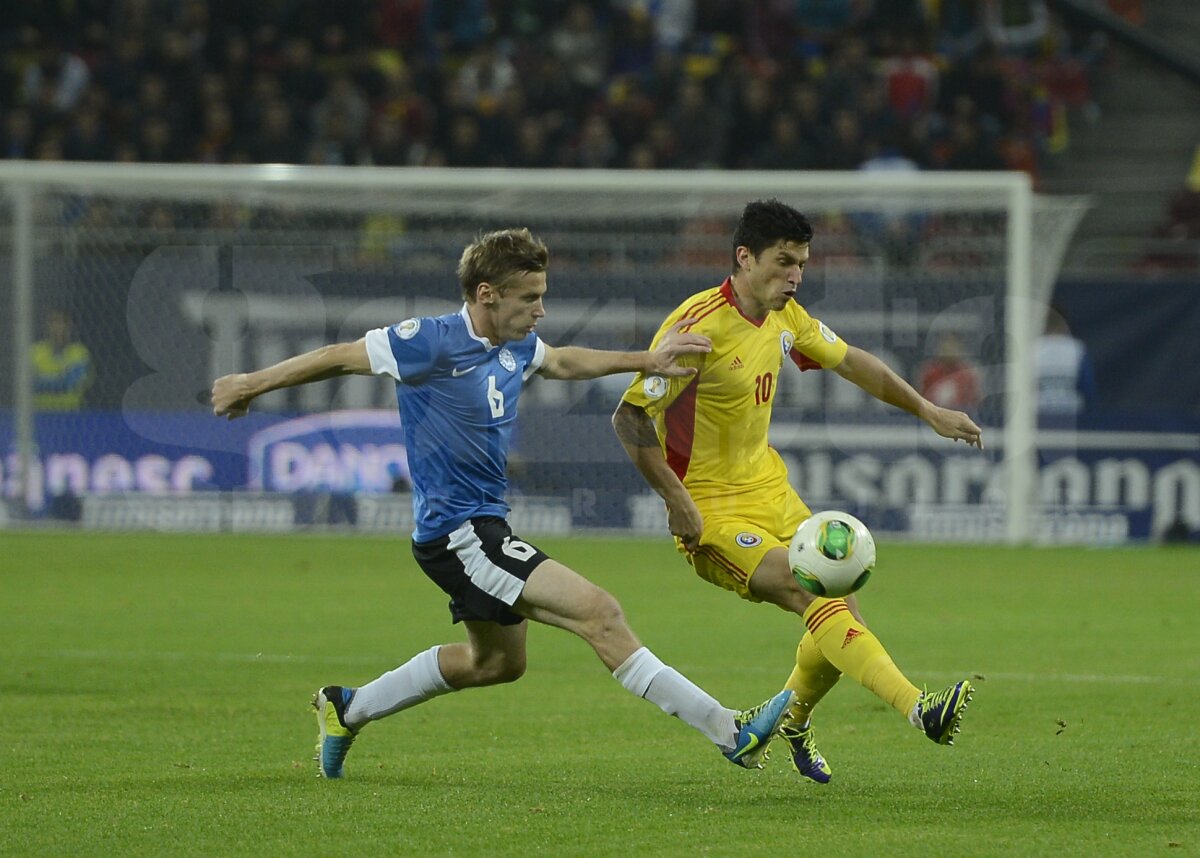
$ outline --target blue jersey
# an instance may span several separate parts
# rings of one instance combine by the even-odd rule
[[[534,332],[519,341],[497,346],[474,332],[465,304],[458,314],[408,319],[393,326],[369,331],[365,338],[372,371],[394,377],[414,492],[415,542],[425,542],[445,536],[469,519],[481,516],[506,516],[509,508],[505,501],[507,457],[517,413],[517,402],[524,383],[543,363],[546,348]]]

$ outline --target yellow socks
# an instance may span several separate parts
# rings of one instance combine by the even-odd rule
[[[796,699],[791,708],[791,717],[797,724],[802,725],[808,721],[813,708],[836,683],[841,678],[841,671],[832,665],[822,654],[812,634],[806,631],[796,651],[796,664],[785,686],[796,693]]]
[[[852,614],[844,599],[817,598],[804,614],[807,631],[797,653],[797,668],[792,677],[802,671],[800,657],[804,652],[804,643],[811,637],[822,656],[836,669],[850,676],[907,718],[921,692],[899,670],[874,634]],[[805,686],[816,685],[811,678],[802,680]],[[789,679],[788,688],[794,688]]]

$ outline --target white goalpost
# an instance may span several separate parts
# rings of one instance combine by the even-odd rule
[[[185,419],[203,416],[202,392],[213,374],[247,368],[412,315],[452,311],[459,304],[453,266],[463,245],[480,230],[529,225],[552,250],[546,340],[622,348],[643,347],[663,314],[693,292],[719,283],[730,267],[732,227],[746,201],[774,196],[806,212],[816,227],[811,260],[798,300],[847,339],[882,355],[910,380],[947,335],[964,344],[982,379],[982,398],[976,410],[989,450],[972,461],[915,429],[911,418],[890,414],[811,372],[780,379],[774,439],[806,499],[849,504],[920,538],[920,526],[950,508],[975,510],[980,540],[1027,542],[1038,503],[1033,347],[1065,248],[1084,209],[1082,201],[1035,196],[1027,175],[1014,173],[859,173],[547,171],[155,165],[0,162],[0,257],[9,281],[0,300],[12,346],[0,359],[10,382],[0,388],[0,435],[9,438],[1,481],[13,515],[35,515],[64,486],[77,494],[232,488],[221,482],[248,449],[223,449],[221,440],[198,441],[213,455],[188,458]],[[608,440],[600,440],[617,385],[535,385],[528,395],[533,418],[526,442],[556,463],[557,471],[527,465],[516,485],[583,507],[587,492],[611,493],[613,513],[577,511],[587,524],[636,528],[648,506],[631,497]],[[86,418],[42,417],[28,355],[49,308],[66,308],[93,357]],[[376,411],[389,407],[389,392],[369,379],[350,379],[327,388],[272,394],[262,409],[280,418],[327,410]],[[383,443],[351,449],[330,440],[336,462],[290,460],[277,447],[250,464],[243,486],[272,490],[263,469],[298,480],[300,471],[359,475],[350,490],[367,490],[363,462]],[[101,450],[71,458],[64,438],[116,420],[116,431],[157,446],[126,467]],[[561,422],[557,432],[540,429],[553,415]]]

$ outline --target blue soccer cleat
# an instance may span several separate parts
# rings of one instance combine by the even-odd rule
[[[815,782],[824,784],[831,780],[831,769],[815,745],[814,732],[810,724],[799,725],[793,721],[781,727],[779,736],[788,743],[793,767],[799,774]]]
[[[358,732],[345,723],[345,712],[356,690],[339,686],[327,686],[318,690],[311,703],[316,711],[319,730],[319,739],[316,748],[316,759],[318,763],[318,776],[333,779],[342,778],[344,760]]]
[[[975,690],[968,680],[963,680],[939,692],[924,691],[919,697],[914,710],[913,723],[921,729],[929,739],[941,745],[953,745],[954,736],[959,733],[962,718]]]
[[[777,735],[795,697],[794,691],[785,689],[763,703],[751,709],[735,714],[735,726],[738,730],[735,747],[723,754],[729,761],[746,768],[762,768],[762,762],[770,741]]]

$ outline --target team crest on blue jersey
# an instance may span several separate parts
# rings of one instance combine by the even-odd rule
[[[762,537],[756,534],[748,532],[741,532],[736,535],[735,539],[738,545],[744,548],[752,548],[762,543]]]
[[[790,354],[795,340],[793,333],[789,331],[784,331],[780,338],[782,353],[785,358]]]
[[[405,340],[410,339],[419,331],[421,320],[418,318],[410,318],[399,323],[396,327],[398,337]]]
[[[516,369],[516,362],[514,356],[508,348],[502,348],[498,357],[499,361],[503,368],[511,372]]]

